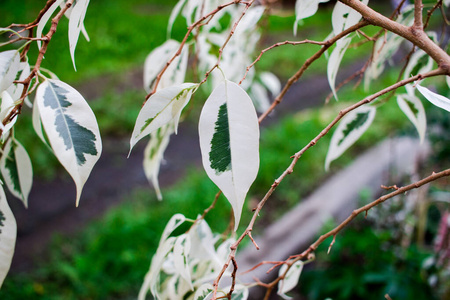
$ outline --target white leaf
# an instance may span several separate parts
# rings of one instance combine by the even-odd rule
[[[295,288],[298,283],[303,267],[304,263],[301,261],[296,261],[291,267],[285,276],[284,280],[279,281],[278,288],[278,295],[279,295],[284,299],[290,299],[292,298],[288,296],[284,293],[288,292],[294,288]],[[287,265],[283,264],[279,271],[279,276],[283,275],[286,271],[287,269]]]
[[[206,283],[202,285],[196,290],[193,300],[205,300],[209,297],[208,296],[212,295],[214,288],[211,283]]]
[[[86,13],[87,8],[90,0],[78,0],[74,6],[70,14],[69,25],[69,48],[74,68],[76,71],[75,60],[75,50],[78,40],[80,33],[84,27],[84,20]]]
[[[15,245],[17,233],[17,227],[15,219],[11,210],[9,206],[4,192],[2,187],[0,185],[0,287],[1,287],[8,272],[10,267],[14,252]]]
[[[10,138],[6,143],[3,150],[3,154],[0,161],[0,169],[3,177],[8,188],[13,195],[18,198],[21,199],[25,206],[28,207],[28,198],[32,185],[32,180],[33,174],[31,161],[25,149],[17,140]]]
[[[141,139],[154,131],[170,122],[174,122],[175,134],[177,131],[178,123],[182,110],[188,103],[193,93],[198,85],[193,83],[185,83],[177,86],[172,86],[159,91],[158,91],[149,98],[140,111],[130,140],[130,153],[135,144]]]
[[[205,103],[200,116],[199,129],[200,144],[203,165],[209,177],[222,191],[232,206],[235,218],[235,230],[237,229],[246,195],[258,172],[259,166],[259,126],[257,116],[251,99],[241,87],[231,81],[225,80],[211,94]]]
[[[335,47],[328,60],[327,69],[327,73],[328,81],[334,96],[337,101],[338,99],[336,92],[335,85],[336,79],[340,64],[347,49],[351,41],[351,37],[346,36],[337,42]]]
[[[163,159],[163,155],[168,145],[170,139],[170,135],[174,132],[173,129],[173,125],[170,123],[150,133],[150,140],[146,147],[144,151],[144,158],[143,165],[145,174],[148,180],[153,184],[158,200],[162,200],[162,195],[159,187],[158,176],[161,163]]]
[[[200,220],[189,232],[191,242],[191,246],[189,256],[200,260],[209,260],[214,261],[216,265],[220,267],[222,263],[219,259],[214,248],[215,240],[212,232],[205,220]]]
[[[176,85],[180,85],[185,82],[185,78],[188,62],[188,47],[185,45],[182,50],[180,55],[176,57],[166,70],[162,76],[157,88],[159,90],[172,86]]]
[[[314,15],[317,11],[318,9],[319,3],[324,3],[330,1],[328,0],[297,0],[295,6],[295,10],[296,20],[294,24],[294,35],[296,35],[297,31],[298,23],[299,25],[300,20],[307,18]]]
[[[48,21],[56,10],[63,2],[63,0],[57,0],[57,1],[53,3],[50,7],[44,14],[41,18],[38,24],[36,31],[36,36],[37,38],[41,38],[43,37],[42,33],[45,26],[48,22]],[[37,42],[38,49],[40,49],[42,44],[42,43],[39,39]]]
[[[372,122],[375,116],[376,108],[371,106],[362,106],[350,112],[342,118],[332,137],[326,159],[325,164],[325,169],[328,170],[331,162],[342,155],[354,142],[358,140],[361,135],[366,131]]]
[[[20,56],[18,50],[10,50],[6,51],[0,52],[0,93],[7,89],[13,83],[20,68]]]
[[[184,215],[180,214],[177,214],[173,215],[167,224],[163,232],[160,242],[159,247],[161,246],[164,241],[165,240],[169,237],[171,233],[183,223],[185,222],[186,218]]]
[[[334,36],[345,30],[358,23],[361,18],[361,14],[352,8],[338,1],[335,6],[332,13],[332,22]],[[362,0],[361,2],[366,5],[368,4],[369,0]]]
[[[425,137],[426,127],[426,117],[424,108],[421,101],[417,97],[406,94],[397,95],[397,102],[400,108],[417,129],[420,139],[421,143],[423,143]]]
[[[263,85],[269,90],[273,97],[279,94],[281,90],[281,83],[277,77],[272,73],[268,72],[262,72],[259,76],[260,79]]]
[[[48,139],[46,139],[44,129],[41,121],[39,109],[38,105],[36,103],[33,105],[32,118],[32,124],[35,131],[38,136],[46,146],[48,146],[52,152],[51,147],[49,144]]]
[[[176,241],[174,247],[173,256],[175,268],[177,273],[190,285],[190,291],[194,289],[192,284],[189,263],[189,255],[191,244],[190,236],[186,234],[182,234],[184,235],[179,236]]]
[[[261,113],[265,112],[270,106],[270,102],[269,97],[266,90],[261,84],[254,82],[251,87],[251,89],[250,94],[251,92],[253,102],[257,111]]]
[[[18,117],[16,114],[12,120],[8,120],[7,125],[3,125],[3,121],[11,112],[15,106],[14,102],[12,98],[7,91],[3,91],[1,94],[0,118],[0,128],[2,129],[1,142],[2,140],[2,144],[9,134],[9,132],[16,122]]]
[[[450,99],[438,94],[431,91],[427,88],[420,86],[422,85],[417,84],[417,88],[422,95],[430,102],[434,105],[447,111],[450,112]]]
[[[35,104],[37,104],[43,126],[55,155],[71,176],[75,182],[77,188],[76,205],[78,205],[82,189],[93,167],[99,158],[102,150],[99,128],[94,114],[84,98],[74,88],[63,82],[57,80],[49,79],[40,84],[37,90]]]
[[[19,84],[12,84],[7,90],[7,91],[11,96],[14,102],[15,101],[19,100],[22,94],[23,90],[23,84],[17,83]],[[26,62],[20,62],[19,70],[20,74],[18,79],[19,81],[23,81],[29,76],[31,72],[29,64]],[[27,96],[24,100],[27,105],[31,106],[29,102],[28,97]]]

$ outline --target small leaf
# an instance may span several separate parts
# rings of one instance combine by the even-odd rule
[[[322,3],[328,2],[330,0],[297,0],[295,4],[295,13],[296,19],[294,25],[294,35],[298,34],[297,33],[297,29],[298,25],[301,20],[309,17],[314,15],[317,12],[319,4]]]
[[[182,110],[188,103],[193,93],[198,85],[193,83],[185,83],[181,85],[169,87],[159,91],[152,95],[143,106],[137,118],[130,142],[130,153],[135,144],[141,139],[159,128],[173,121],[176,134],[178,123]]]
[[[43,82],[37,89],[35,102],[38,106],[41,121],[55,155],[74,180],[77,188],[76,205],[78,205],[82,189],[93,167],[99,158],[102,150],[99,128],[94,114],[85,100],[74,88],[63,82],[51,79]]]
[[[265,112],[270,106],[270,102],[269,97],[265,88],[260,84],[256,82],[253,82],[251,86],[250,94],[252,95],[252,99],[254,104],[257,111],[261,113]]]
[[[287,296],[288,295],[284,294],[290,291],[294,288],[295,288],[298,283],[303,267],[304,263],[301,261],[296,261],[291,267],[286,274],[284,279],[280,281],[279,280],[278,289],[278,295],[279,295],[284,299],[291,299],[291,297]],[[287,269],[287,265],[283,264],[279,271],[279,276],[281,276],[285,273]]]
[[[0,162],[0,169],[3,177],[8,188],[13,195],[18,198],[21,199],[25,206],[28,207],[28,198],[32,185],[33,174],[31,161],[25,149],[17,140],[11,138],[6,142]]]
[[[430,102],[434,105],[447,111],[450,112],[450,99],[438,94],[431,91],[427,88],[420,86],[422,85],[417,84],[417,88],[422,95]]]
[[[16,84],[12,84],[6,91],[10,94],[13,101],[15,101],[19,100],[22,94],[23,90],[23,84],[18,83]],[[20,75],[17,77],[18,81],[23,81],[29,76],[31,72],[29,64],[26,62],[20,62],[19,71]],[[29,102],[28,97],[26,97],[24,101],[26,102],[26,104],[31,106]]]
[[[331,88],[334,96],[337,101],[338,99],[336,92],[335,85],[336,79],[340,64],[347,49],[351,41],[351,37],[348,36],[343,38],[336,43],[336,46],[328,59],[327,70],[328,81]]]
[[[332,22],[334,36],[345,30],[358,23],[361,18],[361,14],[352,8],[338,1],[335,6],[332,13]],[[366,5],[368,4],[369,0],[362,0],[361,2]]]
[[[20,56],[18,50],[10,50],[6,51],[0,52],[0,93],[7,89],[13,83],[20,68]]]
[[[196,290],[193,300],[205,300],[211,295],[212,295],[214,288],[211,283],[206,283],[202,285]]]
[[[182,234],[184,235],[179,236],[176,241],[174,246],[173,257],[175,267],[176,271],[189,285],[191,290],[194,289],[192,284],[190,271],[189,260],[189,253],[191,246],[190,236],[186,234]]]
[[[158,176],[161,163],[163,159],[163,155],[168,145],[170,139],[170,135],[174,132],[173,129],[173,124],[170,123],[158,129],[150,134],[150,140],[146,147],[144,151],[144,158],[143,165],[145,174],[148,180],[153,184],[158,200],[162,200],[162,195],[159,187]]]
[[[0,185],[0,287],[1,287],[8,272],[11,264],[14,252],[15,245],[17,233],[17,227],[15,219],[11,210],[9,206],[4,192],[2,187]]]
[[[281,84],[279,80],[273,73],[268,72],[264,72],[259,75],[259,76],[262,83],[270,92],[273,96],[275,96],[279,94],[281,90]]]
[[[80,33],[84,27],[84,20],[89,2],[91,0],[78,0],[75,4],[70,14],[69,25],[69,48],[74,68],[76,71],[75,60],[75,50],[78,40]]]
[[[235,230],[237,229],[246,195],[257,174],[259,166],[259,125],[255,109],[250,98],[241,87],[231,81],[225,80],[211,94],[205,103],[200,116],[199,127],[200,144],[203,166],[211,180],[220,188],[232,206],[235,218]]]
[[[423,143],[425,137],[426,127],[426,117],[424,108],[421,101],[417,97],[406,94],[397,95],[397,102],[400,108],[416,128],[418,132],[420,139],[421,143]]]
[[[17,120],[17,114],[12,120],[8,120],[8,122],[4,126],[2,122],[7,116],[8,116],[15,106],[14,102],[12,98],[7,91],[3,91],[1,94],[0,118],[0,128],[2,129],[2,133],[1,137],[2,141],[9,135],[9,132],[14,125]]]
[[[350,112],[342,118],[332,137],[326,159],[325,164],[325,169],[328,170],[331,162],[342,155],[352,144],[358,140],[361,135],[365,132],[372,122],[375,116],[376,110],[373,106],[362,106]]]
[[[56,0],[44,14],[41,18],[38,24],[36,31],[36,36],[37,38],[41,38],[43,37],[42,33],[45,26],[48,22],[51,17],[58,7],[62,4],[63,0]],[[39,39],[37,42],[38,49],[40,49],[42,44],[42,43]]]

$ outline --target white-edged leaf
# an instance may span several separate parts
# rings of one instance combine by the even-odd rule
[[[350,112],[342,118],[332,137],[326,158],[325,165],[325,169],[328,170],[331,162],[342,155],[354,142],[358,140],[361,135],[365,132],[372,122],[375,116],[376,108],[371,106],[362,106]]]
[[[165,71],[161,77],[161,79],[156,90],[160,90],[172,86],[176,85],[180,85],[185,82],[185,78],[188,62],[188,47],[184,46],[179,56],[177,56]]]
[[[221,189],[233,208],[235,219],[235,230],[237,229],[246,195],[258,172],[259,166],[259,125],[255,109],[250,98],[242,88],[231,81],[226,80],[215,88],[204,104],[199,121],[199,135],[203,166],[211,180]]]
[[[193,93],[198,85],[193,83],[185,83],[177,86],[172,86],[158,91],[149,98],[142,108],[138,115],[130,141],[130,153],[135,144],[141,139],[159,128],[173,121],[175,133],[177,132],[178,123],[182,110],[188,103]]]
[[[18,84],[13,84],[8,88],[6,90],[11,96],[11,98],[15,101],[19,100],[22,94],[24,85],[20,83],[16,83]],[[20,81],[23,81],[30,75],[31,71],[29,64],[26,62],[20,62],[19,72],[20,74],[17,79]],[[30,106],[31,108],[31,106],[27,96],[24,100],[26,104]]]
[[[241,284],[237,284],[236,286],[235,284],[234,290],[231,296],[231,299],[234,300],[247,300],[249,295],[249,290],[247,286]],[[222,289],[225,291],[229,291],[231,288],[231,286],[229,286]]]
[[[173,253],[173,258],[176,271],[190,286],[190,290],[194,290],[192,283],[190,271],[189,260],[189,254],[191,246],[191,242],[189,234],[183,234],[178,237],[175,243]]]
[[[450,112],[450,99],[438,94],[431,91],[427,88],[417,84],[416,86],[420,93],[430,102],[434,105],[447,111]]]
[[[69,49],[75,71],[76,70],[75,59],[75,50],[78,40],[80,33],[84,27],[84,20],[89,2],[91,0],[78,0],[75,4],[70,14],[69,23],[69,31],[68,29],[69,37]]]
[[[410,77],[410,76],[419,74],[431,71],[434,62],[432,58],[422,50],[419,49],[419,50],[414,53],[411,57],[408,64],[405,69],[404,76],[405,79]]]
[[[3,150],[3,154],[0,160],[0,169],[6,185],[12,194],[16,197],[22,200],[23,204],[28,208],[28,198],[32,185],[33,174],[31,161],[25,149],[18,141],[11,137],[6,143]]]
[[[100,134],[97,122],[94,114],[84,98],[74,88],[63,82],[57,80],[49,79],[38,86],[35,103],[38,107],[43,127],[48,138],[55,155],[74,180],[77,190],[76,201],[76,205],[78,205],[82,189],[93,167],[99,158],[102,150]]]
[[[334,36],[345,30],[358,23],[361,18],[361,14],[352,8],[338,1],[335,6],[332,13],[332,24]],[[368,4],[369,0],[362,0],[361,2],[366,5]]]
[[[423,143],[425,137],[426,127],[426,116],[424,108],[422,102],[416,96],[412,96],[407,94],[401,94],[397,96],[397,102],[400,108],[407,117],[416,128],[418,132],[420,139],[421,143]]]
[[[279,94],[281,90],[281,83],[280,81],[273,73],[269,72],[262,72],[259,76],[260,79],[263,85],[269,90],[273,97]]]
[[[9,206],[2,186],[0,184],[0,287],[1,287],[8,272],[13,258],[16,239],[17,233],[17,227],[15,219],[11,210]]]
[[[160,168],[161,163],[163,160],[163,155],[168,145],[170,139],[170,135],[174,132],[173,130],[173,126],[170,122],[169,124],[163,126],[150,134],[150,140],[147,145],[144,151],[144,156],[143,165],[145,174],[147,178],[152,184],[155,190],[158,200],[162,200],[162,195],[159,187],[158,176]]]
[[[309,17],[314,15],[317,12],[319,4],[322,3],[328,2],[330,0],[297,0],[295,4],[295,13],[296,19],[294,23],[294,35],[298,34],[297,33],[297,29],[298,25],[301,20]]]
[[[347,49],[350,44],[352,38],[347,36],[338,41],[328,60],[327,69],[327,75],[329,84],[333,94],[336,100],[338,100],[336,91],[335,86],[336,79],[340,64]]]
[[[2,129],[1,142],[2,140],[2,144],[6,138],[9,134],[9,132],[16,122],[18,117],[16,114],[12,120],[8,120],[7,125],[3,125],[3,120],[8,116],[15,106],[14,101],[10,95],[7,91],[3,91],[1,94],[0,118],[0,128]]]
[[[183,223],[186,221],[186,217],[182,214],[176,214],[174,215],[173,215],[167,224],[163,232],[160,242],[159,247],[161,246],[164,241],[165,240],[169,237],[171,233]]]
[[[205,283],[198,288],[195,293],[194,296],[193,300],[205,300],[211,295],[212,295],[214,288],[211,283]]]
[[[38,136],[45,145],[53,152],[47,138],[46,138],[43,126],[41,120],[38,104],[37,106],[36,103],[33,105],[32,116],[32,124],[35,131]]]
[[[180,43],[174,40],[167,40],[164,44],[154,49],[146,58],[144,65],[144,73],[143,77],[144,85],[144,89],[148,92],[150,92],[152,88],[157,76],[161,71],[167,63],[175,54],[178,50],[180,46]],[[172,67],[172,74],[174,66],[180,66],[187,63],[187,51],[185,46],[181,55],[174,59],[171,65]],[[163,75],[163,77],[168,77],[169,70],[165,70],[167,71]],[[162,89],[164,87],[158,86],[158,89]],[[161,77],[161,81],[167,81],[162,79]],[[180,85],[183,82],[179,82]],[[183,76],[184,79],[184,73]]]
[[[284,279],[280,281],[279,280],[278,289],[278,295],[279,295],[284,299],[291,299],[291,297],[287,296],[286,293],[290,291],[294,288],[295,288],[298,283],[303,267],[304,263],[301,261],[296,261],[291,267],[286,274]],[[287,269],[287,265],[283,264],[280,269],[279,272],[279,276],[283,275],[286,271]]]
[[[7,89],[11,85],[15,79],[18,72],[20,68],[20,56],[18,50],[10,50],[6,51],[0,52],[0,93]]]
[[[64,0],[56,0],[44,14],[41,18],[38,24],[36,31],[36,36],[37,38],[41,38],[43,37],[42,33],[45,26],[48,22],[51,17],[58,7],[62,4]],[[40,50],[42,43],[39,39],[37,42],[38,50],[39,48]]]

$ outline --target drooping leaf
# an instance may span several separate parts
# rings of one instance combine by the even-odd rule
[[[241,87],[231,81],[225,80],[211,94],[205,103],[200,116],[199,127],[200,144],[203,165],[209,177],[222,191],[232,206],[235,218],[235,229],[237,229],[246,195],[257,174],[259,166],[259,126],[257,117],[254,107],[250,98]]]
[[[20,68],[20,56],[18,50],[10,50],[6,51],[0,52],[0,93],[4,91],[13,83]]]
[[[337,101],[338,99],[335,86],[336,79],[340,64],[347,49],[350,44],[352,38],[348,36],[343,38],[336,43],[336,46],[328,59],[327,70],[328,81],[334,96]]]
[[[176,271],[189,285],[191,290],[195,289],[192,284],[190,271],[189,260],[189,254],[191,246],[190,236],[188,234],[184,234],[179,236],[176,241],[174,247],[173,254],[173,258]]]
[[[421,101],[417,97],[406,94],[397,95],[397,102],[400,108],[416,128],[418,132],[420,139],[421,143],[423,143],[425,137],[426,127],[426,117],[424,108]]]
[[[212,295],[214,289],[211,283],[206,283],[202,285],[196,290],[193,300],[205,300],[211,295]]]
[[[301,20],[309,17],[314,15],[317,12],[319,4],[322,3],[328,2],[330,0],[297,0],[295,6],[295,13],[296,19],[294,25],[294,35],[298,34],[297,33],[297,29],[298,25]]]
[[[75,4],[70,14],[69,25],[69,48],[74,68],[76,71],[75,60],[75,50],[78,40],[80,33],[84,27],[84,20],[89,2],[91,0],[78,0]]]
[[[11,210],[9,206],[4,192],[2,186],[0,186],[0,287],[1,287],[8,272],[10,267],[14,252],[15,245],[17,233],[17,227],[15,219]]]
[[[45,26],[48,22],[51,17],[56,10],[63,2],[63,0],[56,0],[44,14],[41,18],[37,27],[36,32],[36,36],[37,38],[41,38],[43,37],[42,33]],[[40,49],[42,44],[42,43],[39,39],[37,42],[38,49]]]
[[[28,207],[28,198],[32,185],[33,174],[31,161],[25,149],[18,141],[13,138],[9,138],[3,150],[3,154],[0,160],[0,169],[3,177],[8,188],[13,195],[18,198],[21,199],[25,206]]]
[[[63,82],[51,79],[43,82],[37,89],[36,95],[35,106],[37,104],[44,129],[55,155],[74,180],[77,188],[76,205],[78,205],[82,189],[93,167],[99,158],[102,150],[99,128],[94,114],[85,100],[74,88]]]
[[[418,74],[427,72],[432,70],[433,64],[433,59],[422,50],[417,50],[411,57],[408,64],[405,69],[404,76],[404,78],[407,78],[413,75],[417,75]]]
[[[338,1],[335,6],[332,13],[332,22],[334,36],[345,30],[358,23],[361,18],[361,14],[352,8]],[[367,5],[370,0],[360,0],[363,4]]]
[[[375,116],[376,108],[371,106],[362,106],[350,112],[342,118],[332,137],[326,159],[325,164],[325,169],[328,170],[331,162],[342,155],[352,144],[358,140],[361,135],[365,132],[372,122]]]
[[[170,15],[168,25],[167,32],[168,40],[170,37],[173,26],[174,23],[176,19],[187,0],[179,0],[172,10],[171,14]]]
[[[262,72],[259,76],[262,83],[270,92],[273,96],[275,96],[279,94],[281,90],[281,83],[279,79],[272,73],[268,72]]]
[[[257,111],[261,113],[265,112],[270,106],[270,102],[269,97],[265,88],[260,84],[256,82],[254,82],[251,86],[250,94],[252,95],[252,99],[254,104]]]
[[[13,101],[15,101],[19,100],[22,95],[23,89],[23,84],[19,83],[15,84],[12,84],[6,91],[10,94]],[[29,76],[31,72],[29,64],[26,62],[20,62],[19,68],[19,72],[17,72],[21,74],[17,77],[18,81],[23,81]],[[28,99],[28,97],[27,96],[24,100],[27,105],[31,107],[31,105]]]
[[[0,118],[0,127],[2,130],[1,141],[2,139],[2,143],[9,134],[9,132],[14,125],[17,120],[17,114],[12,120],[8,120],[8,121],[4,126],[3,124],[3,120],[8,116],[15,106],[14,102],[12,98],[7,91],[3,91],[1,94]]]
[[[179,85],[166,88],[157,92],[150,97],[140,111],[130,140],[130,152],[136,143],[141,139],[154,131],[170,122],[174,123],[174,129],[176,133],[180,116],[183,109],[189,101],[193,93],[198,85],[193,83],[186,83]]]
[[[285,294],[290,291],[294,288],[295,288],[298,283],[303,267],[304,263],[302,261],[298,261],[294,263],[286,274],[284,279],[278,282],[278,295],[279,295],[284,299],[293,299]],[[279,276],[283,275],[286,271],[287,269],[287,265],[283,264],[280,268],[279,272]]]
[[[163,126],[150,134],[150,140],[146,147],[144,151],[144,158],[143,165],[145,174],[148,180],[152,183],[156,193],[158,200],[162,200],[162,195],[159,187],[158,176],[161,163],[163,159],[163,155],[168,145],[170,139],[170,135],[174,132],[173,129],[173,124],[169,123],[169,124]]]
[[[434,105],[447,111],[450,112],[450,99],[438,94],[431,91],[429,89],[417,84],[417,88],[422,95],[430,102]]]
[[[152,89],[157,76],[160,73],[167,63],[175,54],[178,50],[181,44],[174,40],[168,40],[162,45],[153,50],[147,57],[144,64],[144,88],[148,93]],[[158,90],[160,90],[173,85],[179,85],[183,83],[186,71],[188,58],[188,47],[185,46],[179,56],[178,55],[164,73],[158,86]]]

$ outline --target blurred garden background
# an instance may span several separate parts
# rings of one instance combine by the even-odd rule
[[[17,199],[8,198],[17,218],[19,228],[17,249],[12,269],[0,291],[0,299],[135,299],[166,222],[176,211],[193,219],[209,206],[218,190],[201,169],[195,123],[207,94],[195,93],[178,136],[172,138],[175,143],[169,146],[166,165],[161,170],[163,201],[158,201],[141,168],[143,145],[134,150],[127,162],[128,141],[146,94],[142,86],[142,66],[147,54],[166,40],[169,15],[176,0],[96,0],[90,2],[85,21],[90,43],[81,36],[76,51],[77,72],[73,68],[68,49],[67,20],[61,23],[49,46],[43,66],[53,72],[62,80],[77,88],[88,101],[97,117],[104,144],[103,161],[96,166],[82,196],[79,208],[75,208],[75,190],[68,176],[32,130],[30,109],[24,110],[18,121],[30,126],[19,126],[16,135],[28,151],[33,163],[35,180],[27,211]],[[378,214],[379,218],[359,219],[338,238],[331,254],[326,256],[326,248],[319,248],[316,261],[305,270],[300,279],[297,299],[382,299],[387,292],[394,299],[450,299],[448,257],[445,265],[436,264],[437,255],[434,246],[443,214],[449,211],[450,193],[448,179],[433,184],[425,194],[421,205],[400,223],[389,218],[405,210],[402,201],[396,201],[383,207]],[[269,121],[263,124],[261,135],[261,167],[256,181],[249,192],[241,224],[247,224],[253,207],[290,162],[290,156],[306,144],[344,107],[369,94],[362,88],[345,87],[340,92],[340,101],[323,104],[329,92],[325,72],[327,62],[323,59],[311,67],[305,78],[295,86]],[[330,136],[303,156],[297,167],[301,172],[287,178],[264,208],[255,229],[255,235],[263,232],[264,228],[298,203],[332,174],[352,162],[353,158],[385,138],[403,135],[417,137],[416,131],[399,109],[394,99],[380,107],[373,125],[353,147],[333,164],[330,172],[326,173],[323,166]],[[280,41],[306,38],[324,40],[331,30],[330,17],[332,5],[324,5],[314,17],[307,19],[295,38],[292,33],[294,18],[293,3],[275,4],[261,24],[263,36],[259,49]],[[431,158],[420,168],[422,176],[449,166],[450,142],[450,117],[446,112],[426,104],[428,123],[428,137],[434,146]],[[285,46],[269,51],[257,65],[259,71],[270,70],[284,83],[318,48]],[[24,0],[2,0],[0,4],[1,28],[13,23],[27,23],[33,20],[46,1]],[[231,213],[229,203],[221,196],[216,208],[205,217],[214,232],[227,231]],[[343,62],[342,72],[351,74],[365,63],[371,44],[353,50]],[[386,87],[397,79],[400,69],[388,68],[382,79],[373,83],[374,88]],[[185,35],[186,25],[176,21],[171,37],[179,40]],[[401,229],[409,221],[414,228],[408,244],[403,243],[405,236]],[[390,12],[389,2],[373,1],[375,5]],[[372,200],[362,193],[361,203]],[[114,173],[99,169],[114,166]],[[450,95],[442,83],[442,94]],[[403,183],[409,183],[412,178],[405,178]],[[31,215],[41,212],[42,218]]]

